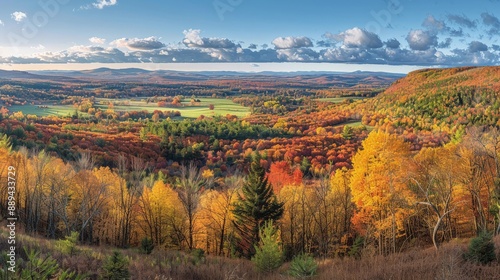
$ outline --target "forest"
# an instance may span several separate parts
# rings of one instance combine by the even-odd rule
[[[500,67],[464,67],[460,68],[419,70],[402,77],[388,76],[376,79],[344,77],[345,83],[320,77],[280,77],[275,84],[270,77],[201,79],[182,81],[163,78],[158,85],[133,81],[105,81],[73,75],[71,79],[52,79],[0,78],[0,206],[1,224],[7,224],[14,208],[17,219],[17,257],[21,259],[16,276],[20,279],[285,279],[313,277],[317,279],[411,279],[415,277],[447,279],[460,275],[477,279],[494,279],[500,269]],[[240,106],[251,113],[242,117],[230,112],[185,118],[179,110],[190,106],[207,108],[210,112],[222,105],[217,99]],[[49,115],[10,110],[26,106],[27,99],[37,106],[68,106],[68,115]],[[126,99],[154,104],[154,109],[127,110]],[[0,277],[9,277],[8,263],[6,258],[0,262]],[[6,239],[9,233],[3,225],[0,234]],[[2,242],[2,252],[10,247]]]

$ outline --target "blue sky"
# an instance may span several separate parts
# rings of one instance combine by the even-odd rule
[[[383,69],[389,66],[414,65],[420,67],[471,65],[496,65],[500,63],[500,0],[456,1],[378,0],[327,1],[323,0],[298,1],[230,0],[41,0],[34,1],[0,0],[0,66],[30,64],[147,63],[233,63],[237,62],[261,64],[283,62],[326,63],[333,66],[349,64],[360,65],[378,65]]]

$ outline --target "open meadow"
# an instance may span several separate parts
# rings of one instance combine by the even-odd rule
[[[243,117],[250,114],[250,109],[235,103],[229,99],[217,98],[198,98],[199,102],[192,104],[188,101],[182,101],[180,107],[160,107],[155,103],[149,103],[144,99],[116,99],[96,98],[96,107],[104,111],[108,109],[110,102],[117,105],[113,105],[113,110],[121,112],[142,111],[147,111],[151,113],[157,110],[164,111],[179,111],[181,114],[181,118],[197,118],[202,115],[207,116],[211,116],[220,115],[224,116],[228,114]],[[74,114],[76,109],[71,105],[53,105],[49,104],[37,105],[25,104],[27,105],[15,105],[8,108],[12,112],[22,111],[24,115],[49,116],[56,116],[63,117]],[[210,111],[210,105],[214,105],[214,109]]]

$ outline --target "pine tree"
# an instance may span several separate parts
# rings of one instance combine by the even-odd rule
[[[275,221],[282,217],[283,211],[283,204],[278,201],[266,177],[266,171],[261,165],[261,156],[257,153],[253,158],[251,163],[248,177],[240,193],[232,211],[235,217],[233,222],[239,234],[239,249],[243,256],[250,258],[255,252],[254,245],[259,242],[259,229],[263,226],[266,221]]]
[[[1,134],[0,132],[0,148],[3,148],[6,149],[9,153],[12,149],[12,143],[10,137],[5,134]]]
[[[104,273],[101,275],[101,279],[112,280],[119,280],[130,279],[130,273],[128,269],[128,261],[126,257],[121,253],[115,250],[112,255],[108,257],[103,266]]]
[[[271,272],[275,270],[281,266],[284,258],[283,253],[280,247],[278,233],[274,227],[272,221],[268,221],[261,230],[260,235],[260,239],[259,246],[256,245],[254,246],[256,251],[255,255],[252,257],[252,261],[258,269],[259,271],[266,272]]]

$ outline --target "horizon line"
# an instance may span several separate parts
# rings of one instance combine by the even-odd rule
[[[288,62],[247,63],[239,62],[218,62],[214,63],[198,62],[193,63],[64,63],[58,64],[54,63],[40,64],[0,64],[0,70],[35,71],[73,71],[94,70],[100,68],[118,69],[137,68],[150,71],[161,70],[166,70],[188,72],[219,72],[223,71],[232,72],[250,73],[273,72],[293,73],[294,72],[343,72],[347,73],[359,71],[370,72],[383,72],[397,74],[407,74],[412,71],[428,68],[436,68],[437,66],[396,65],[364,64],[334,63]]]

